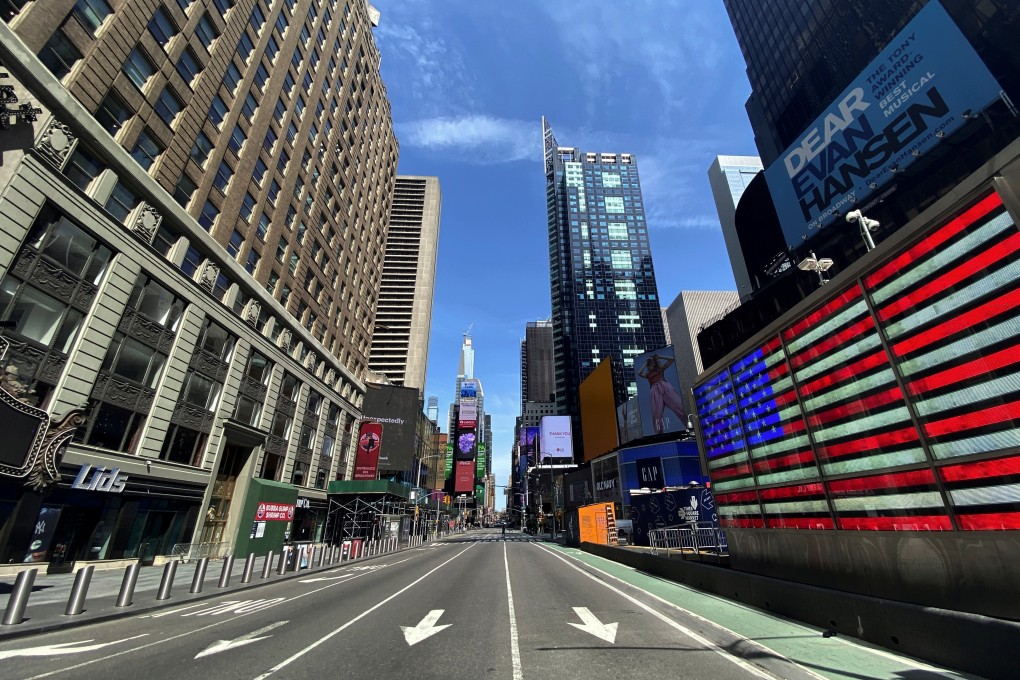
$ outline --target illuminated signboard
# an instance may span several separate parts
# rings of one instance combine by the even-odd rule
[[[541,420],[539,453],[542,461],[548,458],[572,458],[573,454],[572,445],[571,420],[569,416],[543,416]]]
[[[988,460],[989,455],[1020,446],[1020,235],[997,195],[992,194],[883,262],[858,282],[832,292],[813,310],[700,382],[694,390],[706,458],[723,526],[909,530],[996,529],[1020,528],[1020,491],[1006,479],[1020,472],[1020,456]],[[949,508],[939,487],[947,489]]]
[[[788,243],[797,247],[810,231],[821,228],[866,201],[869,196],[890,182],[894,176],[966,123],[965,111],[980,111],[997,98],[1002,89],[938,0],[931,0],[835,100],[764,173]]]

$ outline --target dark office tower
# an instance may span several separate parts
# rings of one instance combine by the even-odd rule
[[[527,322],[525,339],[522,344],[522,413],[525,402],[554,402],[556,389],[555,380],[553,341],[553,326],[550,320]]]
[[[615,387],[619,398],[637,394],[631,369],[634,356],[666,344],[647,232],[636,159],[628,153],[587,152],[557,144],[549,124],[543,116],[544,170],[546,178],[556,403],[558,413],[579,418],[578,389],[582,380],[606,357],[613,357]],[[580,433],[579,421],[574,423],[574,433]]]
[[[389,223],[375,329],[373,333],[369,366],[372,370],[386,375],[394,384],[425,389],[439,231],[441,195],[438,177],[397,176]]]

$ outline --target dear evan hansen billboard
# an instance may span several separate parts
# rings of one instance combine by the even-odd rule
[[[965,123],[964,111],[978,112],[999,96],[1000,86],[942,6],[935,0],[931,0],[812,125],[764,172],[788,243],[797,247],[809,234],[865,202],[868,197],[893,179],[896,171],[902,170],[930,149]]]

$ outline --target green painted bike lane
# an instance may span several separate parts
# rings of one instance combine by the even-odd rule
[[[856,639],[849,639],[836,635],[825,639],[822,629],[783,617],[652,575],[641,572],[631,567],[573,548],[546,542],[543,546],[555,550],[605,575],[611,576],[705,621],[705,631],[710,631],[714,623],[777,653],[819,676],[833,680],[898,680],[973,679],[979,677],[942,668],[877,647]]]

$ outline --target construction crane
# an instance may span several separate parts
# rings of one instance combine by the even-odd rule
[[[464,332],[463,335],[464,337],[468,337],[476,322],[472,321],[468,327]]]

